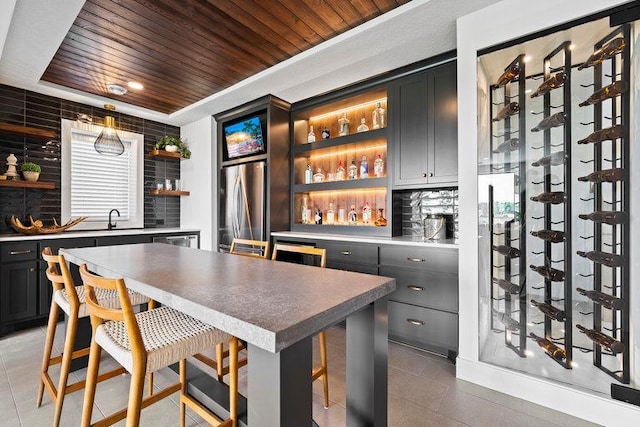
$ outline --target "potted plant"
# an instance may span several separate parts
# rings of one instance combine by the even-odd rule
[[[187,146],[184,142],[181,137],[178,137],[165,135],[157,141],[154,147],[155,150],[163,149],[169,152],[179,152],[183,158],[189,159],[191,155],[191,151],[189,150]]]
[[[34,182],[38,180],[41,171],[41,167],[37,164],[32,162],[26,162],[21,165],[21,170],[26,181]]]

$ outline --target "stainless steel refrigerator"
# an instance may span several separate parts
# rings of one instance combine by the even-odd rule
[[[266,240],[266,162],[259,161],[223,167],[220,176],[220,212],[219,249],[223,251],[229,251],[233,237],[238,238],[260,240]]]

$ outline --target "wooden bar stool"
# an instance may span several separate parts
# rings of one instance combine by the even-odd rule
[[[319,267],[326,268],[326,249],[317,248],[308,246],[296,245],[291,245],[276,243],[273,248],[272,259],[274,261],[278,260],[278,254],[283,252],[300,254],[303,255],[309,255],[314,257],[319,257]],[[329,406],[329,395],[327,361],[326,333],[323,331],[318,333],[320,348],[321,366],[312,370],[312,381],[323,378],[324,406],[326,410]]]
[[[238,255],[253,257],[259,258],[268,259],[269,249],[269,241],[252,240],[244,239],[234,238],[231,245],[230,253]]]
[[[128,292],[123,279],[111,279],[100,277],[89,272],[84,263],[79,269],[85,288],[86,302],[92,325],[92,336],[81,426],[86,427],[90,426],[98,375],[98,367],[102,348],[108,353],[132,375],[127,407],[93,424],[99,426],[111,425],[125,418],[127,427],[139,426],[141,409],[180,390],[180,405],[181,427],[185,425],[185,404],[191,408],[213,426],[233,427],[237,426],[237,338],[176,310],[164,306],[150,311],[134,313],[128,297]],[[186,358],[225,341],[230,342],[230,374],[229,385],[230,417],[224,421],[219,418],[186,393]],[[146,374],[168,366],[179,361],[179,382],[143,399],[144,378]],[[120,309],[101,305],[96,295],[103,290],[117,291],[120,301]]]
[[[88,316],[85,300],[85,294],[83,286],[74,286],[73,279],[63,256],[59,255],[53,255],[50,247],[45,247],[41,254],[48,265],[46,274],[52,285],[54,291],[52,299],[48,323],[36,405],[40,408],[45,388],[55,404],[54,419],[53,423],[54,427],[59,426],[65,395],[86,387],[84,380],[68,385],[68,379],[72,360],[89,354],[89,348],[73,350],[79,319]],[[51,357],[60,308],[68,317],[68,321],[63,352],[61,356]],[[120,303],[117,293],[112,291],[102,291],[97,295],[103,305],[118,307]],[[60,364],[60,375],[57,389],[48,372],[49,367],[56,364]],[[150,302],[147,297],[137,293],[128,293],[132,305],[137,305]],[[124,369],[120,368],[104,373],[98,377],[98,381],[102,381],[124,373]]]

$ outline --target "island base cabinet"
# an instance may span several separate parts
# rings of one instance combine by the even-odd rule
[[[0,267],[0,322],[5,322],[18,321],[35,317],[37,313],[38,306],[37,302],[38,288],[38,265],[37,261],[27,261],[5,264]]]
[[[388,305],[389,321],[389,335],[390,339],[438,353],[448,355],[449,358],[454,358],[458,347],[458,318],[457,314],[397,302],[389,301]]]

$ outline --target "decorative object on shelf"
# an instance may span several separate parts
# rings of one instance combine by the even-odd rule
[[[348,221],[350,225],[356,225],[357,223],[357,212],[355,206],[356,205],[351,205],[350,210],[348,214]]]
[[[345,169],[342,160],[339,160],[337,168],[335,178],[336,176],[336,181],[343,181],[345,178]]]
[[[365,201],[365,202],[362,208],[362,214],[363,224],[367,225],[371,223],[372,215],[372,210],[370,205],[368,201]]]
[[[435,214],[427,214],[423,221],[423,235],[425,240],[436,240],[444,238],[446,233],[444,231],[445,219],[443,216]]]
[[[360,177],[361,179],[368,178],[368,164],[367,160],[366,155],[363,155],[362,160],[360,164]]]
[[[323,140],[326,140],[330,138],[330,130],[326,127],[324,127],[321,134]]]
[[[384,216],[383,214],[384,210],[383,208],[378,208],[379,214],[375,221],[374,225],[380,227],[386,226],[387,224],[387,220]]]
[[[321,209],[317,207],[316,207],[314,220],[316,225],[322,225],[323,223],[323,213]]]
[[[38,181],[39,176],[41,172],[41,168],[38,164],[31,162],[26,162],[21,165],[21,171],[23,174],[25,180],[30,182],[34,182]]]
[[[311,184],[313,180],[313,172],[312,168],[310,164],[307,164],[304,175],[304,184]]]
[[[385,126],[385,110],[386,109],[382,108],[380,101],[376,103],[376,108],[373,110],[372,115],[372,123],[373,129],[377,129],[381,128]]]
[[[105,115],[104,120],[104,126],[100,134],[94,144],[94,149],[99,153],[103,155],[114,156],[118,156],[124,153],[125,148],[118,135],[115,129],[115,119],[113,116]],[[105,104],[104,107],[107,111],[115,111],[115,106],[109,104]]]
[[[347,221],[345,221],[346,218],[345,213],[345,209],[343,208],[339,208],[338,211],[338,222],[339,224],[343,224]]]
[[[360,122],[361,124],[357,127],[357,131],[360,132],[364,132],[369,130],[369,128],[366,124],[366,119],[363,117]]]
[[[376,178],[380,178],[384,176],[384,161],[381,154],[377,154],[377,156],[374,162],[374,175]]]
[[[70,220],[63,225],[59,225],[54,217],[52,220],[52,226],[45,226],[41,220],[35,220],[29,215],[29,220],[31,225],[27,226],[23,225],[21,221],[14,216],[11,216],[10,221],[11,226],[18,232],[27,235],[32,235],[55,234],[67,230],[88,218],[86,217],[80,217]]]
[[[316,141],[316,137],[314,132],[313,125],[311,125],[310,128],[307,138],[307,142],[310,143],[312,143]]]
[[[358,169],[355,163],[356,162],[355,159],[352,159],[351,165],[349,166],[349,170],[348,174],[349,180],[353,180],[357,179],[357,171]]]
[[[49,140],[40,148],[43,150],[44,154],[43,160],[48,161],[60,161],[60,142],[56,140]]]
[[[7,158],[6,161],[6,165],[8,166],[7,170],[4,175],[8,178],[10,178],[14,179],[18,177],[18,174],[16,170],[17,163],[17,159],[14,154],[11,153]]]
[[[333,203],[329,202],[329,207],[327,211],[326,220],[326,224],[331,225],[333,225],[335,222],[335,213],[333,207]]]
[[[338,119],[339,131],[339,136],[345,136],[349,134],[349,125],[350,121],[346,116],[346,112],[343,112],[342,116]]]
[[[309,209],[307,200],[307,196],[303,196],[302,206],[301,211],[301,220],[303,224],[309,224],[311,219],[311,210]]]
[[[318,167],[315,174],[313,176],[313,183],[320,183],[324,182],[325,176],[320,167]]]
[[[169,152],[179,152],[183,158],[188,159],[191,157],[191,152],[188,148],[185,142],[179,137],[165,135],[159,139],[154,146],[154,149],[157,150],[163,149]],[[172,148],[173,146],[178,148]]]

